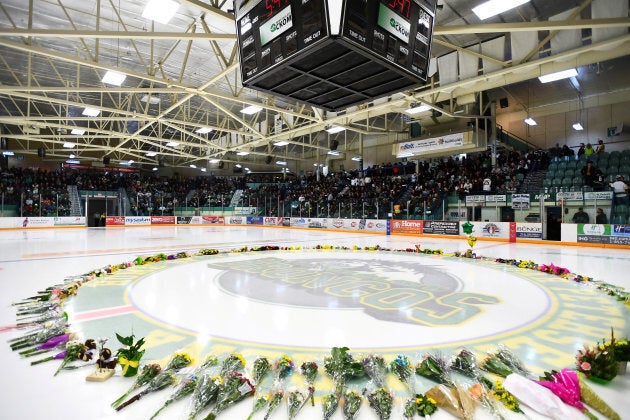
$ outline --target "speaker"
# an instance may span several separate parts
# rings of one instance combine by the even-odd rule
[[[220,169],[223,169],[224,167],[224,162],[222,161],[220,161],[218,165],[219,170]]]
[[[267,156],[265,160],[266,163],[269,164],[272,162],[272,156]]]
[[[330,150],[333,150],[331,151],[337,150],[339,143],[337,140],[332,140],[330,144]]]
[[[506,98],[501,98],[499,101],[500,107],[502,108],[506,108],[510,105],[509,104],[507,96]]]
[[[110,163],[110,157],[106,156],[104,156],[102,161],[104,165],[109,165]]]
[[[41,147],[37,149],[37,152],[38,156],[43,158],[46,157],[46,149],[43,147]]]
[[[0,138],[0,149],[4,150],[8,150],[9,148],[9,139],[4,137]]]

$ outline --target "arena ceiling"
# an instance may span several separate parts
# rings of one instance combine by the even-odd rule
[[[454,51],[495,65],[495,69],[442,83],[439,69],[425,86],[333,113],[242,87],[231,0],[179,0],[180,8],[167,25],[141,17],[148,0],[3,0],[0,4],[0,124],[10,149],[23,155],[36,155],[43,147],[46,161],[65,161],[71,153],[83,163],[100,162],[106,155],[114,165],[134,160],[134,166],[183,166],[212,167],[217,160],[264,168],[270,160],[315,161],[329,150],[331,140],[338,140],[340,150],[358,150],[365,139],[388,145],[409,137],[401,115],[411,104],[428,103],[442,114],[428,112],[420,116],[429,125],[486,113],[488,102],[507,95],[517,105],[530,108],[534,81],[542,74],[574,67],[579,70],[578,87],[564,82],[535,90],[536,105],[542,109],[549,104],[575,105],[576,90],[581,97],[618,97],[619,101],[625,100],[630,83],[626,70],[630,51],[628,4],[622,0],[624,12],[617,17],[593,18],[593,4],[619,0],[535,0],[483,22],[471,10],[482,0],[439,0],[431,56],[440,58]],[[538,44],[519,60],[513,60],[509,37],[522,32],[537,33]],[[580,45],[561,52],[549,53],[551,42],[567,31],[580,33]],[[503,36],[507,38],[504,54],[497,58],[485,55],[477,45]],[[120,88],[105,84],[101,80],[109,69],[127,75]],[[607,28],[621,29],[622,35],[593,43],[592,32]],[[264,110],[252,116],[239,112],[248,105],[259,105]],[[323,131],[334,124],[348,128],[335,136]],[[285,125],[280,133],[273,129],[277,114]],[[97,116],[83,116],[85,107],[98,109]],[[64,148],[64,143],[76,144],[72,149]],[[81,135],[72,134],[73,129],[85,131]],[[207,133],[196,132],[202,128],[212,129]],[[274,145],[280,141],[289,142],[284,146]]]

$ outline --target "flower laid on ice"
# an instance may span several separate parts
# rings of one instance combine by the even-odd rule
[[[383,388],[379,388],[374,391],[366,395],[370,405],[376,412],[380,420],[386,420],[390,418],[393,406],[393,396],[387,389]]]
[[[385,378],[388,372],[388,367],[383,357],[379,355],[370,354],[370,355],[364,357],[361,362],[365,372],[377,388],[384,387],[385,383]]]
[[[344,394],[343,403],[343,414],[345,420],[352,420],[356,417],[363,401],[363,397],[355,390],[349,390]]]
[[[155,363],[144,365],[140,373],[136,378],[134,385],[124,394],[110,405],[115,408],[124,401],[127,396],[132,392],[147,384],[151,381],[160,373],[162,369],[160,365]]]

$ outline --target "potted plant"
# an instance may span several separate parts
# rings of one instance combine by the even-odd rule
[[[138,372],[139,362],[146,350],[140,348],[145,344],[144,337],[134,343],[135,336],[133,334],[129,336],[124,337],[116,333],[116,337],[120,343],[128,347],[124,348],[119,348],[116,355],[119,363],[122,368],[122,375],[126,377],[134,377]]]

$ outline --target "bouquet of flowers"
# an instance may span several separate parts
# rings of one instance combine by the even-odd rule
[[[521,403],[526,405],[539,413],[554,419],[566,419],[574,417],[568,409],[567,405],[562,402],[553,392],[539,384],[518,374],[509,374],[503,383],[505,389],[515,396]]]
[[[188,419],[193,420],[197,414],[207,406],[217,396],[219,388],[223,381],[222,377],[218,375],[214,376],[207,374],[201,376],[196,385],[192,395],[192,402]]]
[[[383,356],[370,354],[362,359],[362,365],[365,372],[373,382],[377,388],[384,387],[386,374],[388,373],[388,368]]]
[[[195,375],[191,375],[182,381],[178,387],[164,403],[151,417],[151,420],[155,418],[161,411],[169,405],[174,402],[182,399],[192,394],[196,387],[199,378]]]
[[[322,401],[323,417],[324,420],[329,420],[338,408],[339,402],[339,397],[334,394],[327,394],[322,397]]]
[[[370,405],[376,412],[380,420],[386,420],[390,418],[391,413],[393,406],[393,397],[391,393],[386,389],[381,387],[370,393],[366,397],[368,400]]]
[[[164,371],[159,374],[149,383],[147,388],[128,400],[116,407],[115,410],[119,411],[142,398],[145,395],[149,393],[159,391],[165,388],[177,384],[177,379],[172,373],[167,371]]]
[[[171,371],[176,372],[190,365],[193,361],[191,357],[186,353],[175,353],[170,360],[165,369],[165,371]]]
[[[607,342],[604,340],[603,344],[598,346],[600,350],[604,351],[607,350],[611,351],[614,355],[615,360],[619,362],[626,362],[630,361],[630,345],[627,339],[616,339],[614,336],[614,331],[611,327],[611,340]]]
[[[414,418],[417,411],[415,403],[415,399],[411,398],[411,399],[406,400],[403,408],[403,415],[406,420],[411,420]]]
[[[316,362],[303,362],[300,367],[300,371],[304,376],[306,381],[309,386],[308,388],[309,392],[309,398],[311,401],[311,405],[314,406],[314,392],[315,390],[314,385],[318,372],[318,366]]]
[[[136,375],[140,360],[145,353],[145,349],[141,349],[145,342],[144,337],[134,343],[134,336],[132,333],[130,336],[124,337],[116,333],[117,340],[126,347],[118,349],[116,355],[117,359],[123,370],[121,375],[129,377]]]
[[[324,358],[324,369],[327,375],[331,377],[335,383],[335,391],[337,394],[341,394],[346,382],[351,378],[363,376],[364,372],[363,367],[361,363],[354,360],[347,347],[333,347],[331,351],[331,356]]]
[[[421,394],[416,394],[413,399],[418,415],[425,417],[431,415],[437,410],[437,406],[436,401],[429,397],[425,395]]]
[[[284,396],[284,391],[282,390],[277,390],[273,392],[269,396],[268,400],[269,400],[267,411],[264,418],[266,420],[270,417],[272,413],[276,408],[281,403]]]
[[[455,357],[452,361],[450,365],[451,369],[455,370],[464,375],[471,378],[476,378],[480,376],[480,372],[479,368],[477,364],[476,356],[471,352],[463,348]]]
[[[271,365],[266,357],[260,356],[255,359],[252,366],[252,381],[255,385],[259,385],[265,377],[271,370]]]
[[[36,346],[44,343],[50,339],[65,334],[67,326],[65,320],[64,321],[55,323],[49,326],[40,329],[40,330],[22,337],[15,341],[11,342],[10,347],[14,351],[26,348],[32,346]]]
[[[438,383],[453,387],[453,383],[450,376],[446,361],[440,356],[427,354],[421,362],[415,366],[415,370],[416,374],[425,377]]]
[[[80,358],[81,353],[88,349],[85,344],[77,340],[73,340],[66,343],[66,347],[65,354],[63,359],[60,365],[54,374],[55,376],[69,363]]]
[[[196,373],[200,373],[211,367],[217,366],[218,364],[218,358],[213,354],[209,354],[201,365],[198,366],[195,370]]]
[[[65,347],[65,344],[73,338],[74,338],[74,334],[70,333],[67,333],[59,335],[47,339],[44,343],[40,344],[33,348],[26,350],[20,352],[19,354],[26,357],[30,357],[44,353],[58,347]]]
[[[490,395],[496,400],[503,404],[510,411],[518,413],[522,413],[519,403],[515,396],[508,392],[503,385],[502,381],[498,380],[494,384],[490,383],[492,386],[490,389]]]
[[[131,388],[115,401],[111,405],[112,407],[116,407],[125,400],[128,395],[132,392],[138,389],[148,383],[156,377],[161,371],[161,366],[155,363],[153,364],[144,365],[140,373],[137,377],[134,384]]]
[[[508,348],[504,346],[500,346],[498,350],[494,354],[507,366],[513,371],[531,379],[535,377],[524,365]]]
[[[343,410],[344,420],[353,420],[357,414],[360,408],[363,399],[361,395],[355,390],[348,390],[344,395]]]
[[[255,387],[248,378],[246,378],[237,372],[233,372],[226,377],[224,382],[220,385],[217,397],[217,401],[210,414],[205,418],[208,420],[214,420],[219,413],[230,406],[249,396],[254,395]]]
[[[308,396],[301,392],[297,390],[293,390],[287,394],[287,398],[288,418],[290,419],[294,419],[300,411],[308,399]]]
[[[438,407],[442,408],[458,418],[468,420],[472,420],[475,407],[474,402],[470,394],[461,388],[460,384],[453,384],[453,388],[449,388],[443,384],[440,384],[435,386],[425,393],[425,397],[430,398]]]
[[[618,364],[613,353],[607,349],[602,350],[598,347],[590,348],[586,345],[583,349],[579,350],[576,356],[576,360],[577,370],[583,373],[586,377],[600,379],[606,381],[612,380],[618,374]]]
[[[252,410],[247,418],[247,420],[251,420],[251,419],[255,413],[261,410],[266,406],[269,401],[267,396],[261,396],[257,398],[256,397]]]
[[[578,409],[592,420],[596,420],[598,418],[591,414],[581,401],[580,389],[578,377],[576,372],[564,368],[561,372],[554,371],[550,372],[545,372],[544,375],[538,383],[539,384],[549,389],[565,403]]]
[[[398,355],[390,364],[390,369],[393,374],[410,389],[411,393],[415,394],[413,383],[413,368],[410,362],[408,357],[404,355]]]
[[[580,397],[582,401],[611,420],[621,420],[621,416],[593,391],[591,387],[586,383],[584,374],[580,373],[577,373],[580,390]]]
[[[280,358],[274,362],[273,367],[276,372],[276,380],[280,381],[289,377],[293,372],[294,365],[293,361],[290,357],[285,354]]]
[[[481,368],[491,373],[495,374],[499,376],[506,377],[515,372],[498,357],[498,356],[494,354],[489,354],[484,360],[481,364]]]
[[[232,373],[237,372],[241,370],[245,367],[245,360],[240,353],[232,353],[226,357],[223,362],[221,368],[220,372],[220,376],[224,378],[228,376]]]

